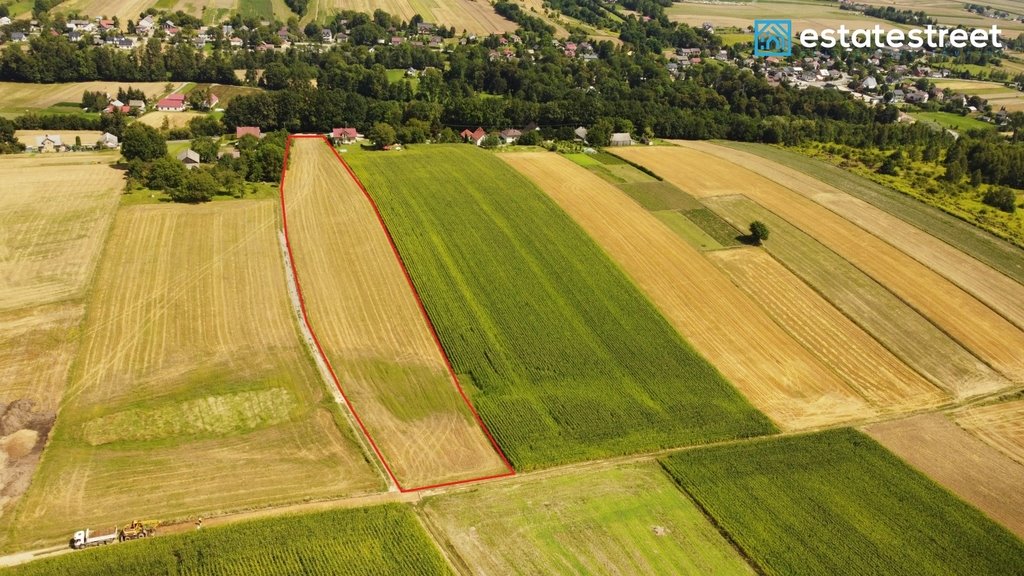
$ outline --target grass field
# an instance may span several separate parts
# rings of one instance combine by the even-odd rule
[[[79,105],[84,91],[100,91],[115,96],[119,88],[140,88],[147,96],[147,101],[165,92],[166,82],[118,82],[94,81],[88,82],[53,84],[40,84],[0,82],[0,112],[21,113],[28,111],[46,109],[64,103]]]
[[[291,245],[309,319],[347,395],[403,487],[410,487],[503,473],[508,471],[459,393],[414,294],[368,200],[323,139],[292,139],[289,166],[285,181],[285,201]]]
[[[994,125],[977,119],[972,117],[946,112],[923,112],[910,112],[911,116],[919,121],[933,124],[962,132],[969,130],[994,130]]]
[[[692,246],[701,250],[714,250],[723,248],[723,244],[708,234],[680,212],[674,210],[654,211],[653,215],[679,236],[689,243]]]
[[[310,498],[337,496],[379,489],[383,484],[352,439],[303,346],[289,306],[275,225],[276,205],[268,200],[195,206],[137,206],[119,210],[91,296],[81,347],[61,405],[60,417],[33,483],[20,505],[10,535],[15,545],[30,546],[62,539],[83,526],[108,526],[138,517],[168,520]]]
[[[928,476],[967,502],[973,505],[1020,537],[1024,539],[1024,492],[1020,489],[1024,484],[1024,467],[954,424],[942,414],[929,414],[866,426],[863,431],[915,468]]]
[[[840,310],[916,371],[959,398],[989,393],[1009,386],[1009,382],[996,374],[934,325],[881,285],[839,256],[777,216],[742,196],[722,196],[704,200],[711,208],[738,227],[742,227],[757,219],[765,222],[771,231],[771,238],[763,245],[766,250]]]
[[[1024,542],[899,460],[869,438],[847,428],[811,435],[682,452],[664,459],[664,465],[686,491],[766,574],[805,575],[1006,574],[1008,567],[1024,564]]]
[[[951,26],[962,25],[971,28],[989,28],[993,25],[997,25],[1003,32],[1005,38],[1015,38],[1020,32],[1024,31],[1024,24],[1007,19],[998,19],[988,18],[965,10],[965,3],[959,0],[866,0],[865,4],[872,4],[885,7],[891,7],[904,10],[923,11],[929,16],[935,18],[939,23]],[[996,9],[1001,9],[1015,15],[1024,14],[1024,8],[1014,0],[995,0],[982,5]]]
[[[709,257],[744,291],[766,311],[784,329],[825,365],[830,367],[854,390],[880,412],[899,411],[937,405],[948,400],[948,396],[915,372],[762,249],[737,249],[717,252]]]
[[[1024,348],[1024,334],[1004,318],[934,271],[849,221],[795,192],[727,160],[705,152],[709,147],[721,149],[705,143],[681,142],[679,146],[670,146],[624,149],[619,153],[632,160],[643,163],[668,180],[697,196],[705,197],[741,193],[793,224],[862,270],[935,323],[974,354],[1012,380],[1024,382],[1024,356],[1018,352]]]
[[[265,576],[283,574],[322,576],[342,574],[392,574],[447,575],[453,573],[409,507],[392,504],[376,507],[340,510],[297,516],[285,516],[211,528],[73,553],[1,571],[3,575],[20,576],[71,574],[78,576],[100,576],[117,573],[126,576],[202,575],[207,576]]]
[[[697,508],[656,465],[650,463],[497,484],[428,499],[423,506],[424,516],[473,574],[753,574],[751,569]]]
[[[956,415],[956,422],[991,445],[997,448],[1018,462],[1024,465],[1024,400],[1018,399],[995,404],[967,409]]]
[[[563,462],[771,432],[772,426],[743,400],[714,369],[687,346],[598,247],[553,204],[529,182],[491,154],[472,146],[424,146],[395,153],[354,154],[350,160],[382,211],[463,385],[472,387],[472,399],[516,467],[526,469]]]
[[[1024,250],[990,234],[969,223],[916,199],[846,170],[807,156],[796,151],[773,146],[723,141],[721,145],[752,153],[799,171],[823,181],[849,194],[876,206],[959,249],[1019,282],[1024,283]]]
[[[539,185],[561,207],[614,259],[683,336],[737,387],[757,407],[784,428],[812,427],[874,414],[867,404],[729,281],[723,273],[654,217],[614,187],[558,156],[547,153],[504,155],[503,159]]]
[[[1019,328],[1024,328],[1024,286],[1003,274],[941,240],[885,211],[808,175],[753,154],[717,146],[702,146],[701,149],[721,158],[740,163],[746,168],[812,200],[876,236],[940,274],[995,310]],[[1018,251],[1018,255],[1024,261],[1024,251]]]
[[[1024,93],[1013,88],[1007,87],[1000,83],[996,82],[954,79],[934,79],[935,86],[947,90],[951,90],[957,93],[968,95],[977,95],[986,100],[994,112],[1004,107],[1010,112],[1017,111],[1024,111]]]
[[[379,9],[407,20],[416,14],[422,15],[424,21],[455,28],[457,34],[465,31],[478,34],[485,34],[511,32],[517,28],[516,24],[501,17],[496,13],[490,3],[484,0],[389,0],[381,1],[359,0],[311,0],[306,19],[321,21],[331,18],[334,13],[343,10],[352,10],[369,13]]]
[[[122,176],[107,163],[114,159],[110,154],[53,155],[37,165],[35,156],[17,156],[0,159],[0,241],[0,485],[0,531],[6,530],[13,506],[27,488],[51,428],[78,343],[79,328],[85,311],[84,299],[117,205]]]

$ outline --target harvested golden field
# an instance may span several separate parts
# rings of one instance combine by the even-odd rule
[[[307,16],[320,21],[326,20],[332,14],[342,10],[351,10],[368,13],[379,9],[407,20],[416,14],[422,15],[424,21],[455,28],[457,34],[464,30],[471,33],[484,34],[511,32],[517,28],[516,24],[499,16],[488,0],[386,0],[382,1],[366,0],[312,0],[307,11]]]
[[[955,418],[958,424],[967,429],[985,441],[1008,455],[1019,463],[1024,464],[1024,400],[1015,400],[965,410],[957,414]]]
[[[875,415],[875,411],[770,318],[703,255],[622,192],[585,169],[560,156],[549,153],[500,154],[501,158],[532,180],[560,206],[610,255],[661,311],[672,325],[758,408],[782,427],[792,429],[818,426]]]
[[[937,405],[948,399],[946,395],[906,365],[762,249],[736,249],[715,252],[708,255],[733,281],[768,313],[777,323],[823,363],[832,369],[879,412],[899,411]]]
[[[108,165],[115,158],[108,154],[55,154],[44,162],[36,162],[40,157],[27,156],[0,160],[0,181],[5,184],[0,190],[0,312],[80,297],[97,260],[123,184],[122,173]]]
[[[1020,537],[1024,537],[1024,466],[982,442],[940,414],[927,414],[906,419],[870,425],[862,429],[868,434],[898,456],[964,500],[973,505]]]
[[[0,82],[0,109],[39,109],[51,107],[59,103],[81,103],[83,91],[100,91],[115,96],[119,89],[131,87],[143,90],[149,99],[165,92],[166,82],[126,82],[93,81],[89,82],[47,84]],[[174,83],[177,88],[182,83]],[[127,22],[123,17],[121,22]]]
[[[806,174],[751,153],[709,144],[699,148],[722,159],[741,162],[744,167],[820,204],[892,245],[953,282],[989,306],[1019,327],[1024,329],[1024,286],[972,257],[901,219]]]
[[[624,148],[617,153],[630,160],[644,165],[684,190],[701,197],[729,194],[743,194],[802,230],[869,275],[932,321],[981,359],[1012,380],[1024,383],[1024,333],[997,313],[937,273],[863,229],[801,195],[736,164],[702,151],[708,144],[680,142],[678,146]]]
[[[17,510],[12,542],[23,547],[53,542],[82,527],[109,526],[137,516],[169,520],[311,498],[333,497],[379,489],[383,484],[356,444],[302,344],[289,303],[276,229],[276,204],[267,200],[194,206],[152,205],[119,210],[92,293],[80,350],[63,399],[60,417],[33,483]]]
[[[509,472],[459,393],[409,282],[367,198],[323,139],[292,139],[284,192],[290,243],[310,323],[337,375],[341,385],[402,487],[415,487]]]
[[[779,217],[743,196],[733,195],[703,199],[705,204],[737,229],[743,229],[756,219],[765,222],[771,231],[771,239],[762,247],[785,266],[914,370],[958,399],[984,394],[1008,387],[1010,383],[974,356],[884,287],[842,258]]]
[[[173,112],[153,111],[142,116],[137,120],[140,122],[158,129],[164,127],[164,122],[166,118],[168,128],[181,128],[186,127],[189,120],[196,117],[205,116],[205,114],[198,112]]]

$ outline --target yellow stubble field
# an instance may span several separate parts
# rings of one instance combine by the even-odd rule
[[[53,435],[33,483],[17,510],[10,541],[25,547],[64,539],[74,529],[106,527],[142,516],[166,521],[287,502],[362,493],[383,488],[382,479],[359,448],[303,346],[289,303],[277,232],[276,202],[247,201],[199,206],[153,205],[124,208],[118,212],[91,295],[81,344]]]
[[[811,427],[873,416],[877,412],[833,372],[815,358],[699,252],[686,243],[660,221],[612,185],[566,159],[551,153],[502,154],[501,158],[531,179],[573,218],[615,260],[685,338],[736,386],[753,404],[786,430]]]
[[[408,281],[368,200],[326,143],[320,139],[294,139],[291,144],[289,166],[285,181],[285,202],[290,242],[310,322],[348,397],[403,488],[407,488],[504,473],[508,471],[457,390]]]

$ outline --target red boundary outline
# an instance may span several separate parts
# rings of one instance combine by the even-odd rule
[[[318,353],[328,370],[339,392],[373,450],[382,463],[388,475],[400,492],[412,492],[507,477],[515,475],[515,470],[468,398],[457,377],[431,320],[414,285],[392,236],[384,221],[378,206],[351,168],[323,135],[289,134],[286,141],[279,191],[283,231],[303,321],[312,338]],[[429,328],[433,340],[443,360],[449,375],[457,390],[500,458],[509,471],[505,473],[408,488],[403,487],[394,474],[390,466],[346,394],[334,369],[323,349],[310,322],[297,271],[288,231],[284,187],[292,138],[319,138],[328,146],[359,188],[373,209],[379,225],[385,234],[394,255],[412,292],[418,307]]]

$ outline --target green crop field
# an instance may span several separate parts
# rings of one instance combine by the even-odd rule
[[[2,575],[19,576],[66,574],[85,576],[117,574],[121,576],[166,576],[175,575],[232,576],[297,575],[375,574],[446,575],[452,572],[409,507],[391,504],[375,507],[332,511],[298,516],[286,516],[247,522],[80,551],[0,571]]]
[[[1024,565],[1024,543],[998,525],[898,459],[868,437],[848,428],[811,435],[755,442],[677,453],[662,462],[673,477],[766,574],[804,575],[1009,574]]]
[[[737,552],[698,509],[653,462],[615,468],[504,482],[469,491],[431,498],[424,504],[424,516],[474,574],[656,574],[729,575],[754,573]]]
[[[821,180],[853,196],[870,203],[910,223],[987,264],[1019,282],[1024,282],[1024,250],[973,225],[921,201],[843,169],[794,151],[766,145],[731,142],[720,142],[721,145],[752,153],[803,172]]]
[[[716,370],[687,345],[590,238],[529,181],[489,153],[468,145],[424,146],[395,153],[358,154],[348,158],[379,205],[448,354],[479,411],[517,468],[526,469],[583,459],[762,434],[774,428],[737,393]]]
[[[988,130],[994,130],[994,125],[977,119],[972,117],[946,112],[914,112],[910,114],[917,120],[936,124],[944,128],[949,128],[960,131],[975,130],[975,129]]]

